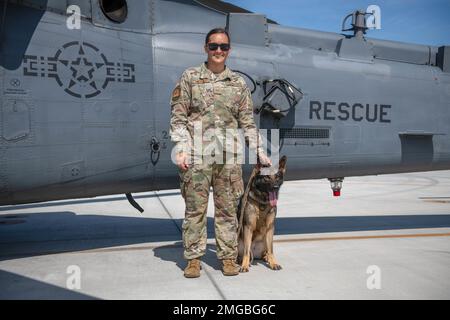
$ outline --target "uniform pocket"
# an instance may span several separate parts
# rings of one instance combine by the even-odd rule
[[[236,118],[238,117],[239,107],[240,93],[239,88],[238,88],[230,86],[223,88],[223,89],[219,98],[225,107],[230,111],[232,115]]]
[[[188,170],[183,172],[181,171],[179,172],[180,178],[180,188],[181,194],[183,198],[186,198],[186,194],[190,183],[192,178],[192,172],[189,168]]]

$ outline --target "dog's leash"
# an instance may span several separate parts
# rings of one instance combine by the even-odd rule
[[[243,220],[245,207],[247,202],[248,196],[251,186],[252,182],[256,175],[259,169],[256,165],[253,169],[252,173],[247,184],[245,191],[241,199],[242,199],[241,203],[238,230],[237,234],[239,238],[239,236],[242,230]]]

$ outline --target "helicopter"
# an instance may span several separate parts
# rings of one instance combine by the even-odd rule
[[[285,180],[329,179],[334,195],[339,197],[344,177],[450,169],[450,46],[431,46],[367,38],[369,13],[358,9],[344,18],[341,33],[335,33],[283,26],[261,14],[257,14],[225,2],[208,0],[71,0],[63,1],[41,0],[3,0],[0,4],[0,81],[2,85],[0,108],[0,206],[125,193],[134,207],[139,208],[131,193],[179,188],[178,171],[171,158],[172,143],[169,136],[171,92],[183,71],[204,61],[203,43],[206,33],[214,27],[223,26],[230,34],[233,51],[227,62],[230,68],[241,73],[252,92],[255,122],[260,129],[278,132],[279,152],[289,157],[289,166]],[[246,164],[243,172],[248,176],[253,167]]]

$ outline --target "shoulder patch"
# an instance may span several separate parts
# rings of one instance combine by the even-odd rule
[[[181,95],[181,91],[180,84],[177,84],[177,85],[173,91],[172,94],[172,101],[174,102],[178,101]]]

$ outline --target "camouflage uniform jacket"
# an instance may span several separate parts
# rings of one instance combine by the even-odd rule
[[[201,66],[189,68],[185,70],[172,93],[170,130],[171,140],[176,144],[177,152],[184,151],[188,153],[193,151],[193,143],[201,142],[203,150],[211,146],[227,152],[238,153],[242,146],[236,136],[238,128],[242,128],[246,140],[252,148],[257,148],[258,153],[262,152],[262,148],[258,144],[261,140],[257,132],[253,116],[253,104],[250,91],[242,77],[227,67],[222,73],[216,75],[206,67],[205,62]],[[201,122],[201,141],[194,140],[194,129]],[[230,142],[236,144],[238,149],[229,147]],[[231,133],[234,139],[225,139],[227,134],[229,138]]]

